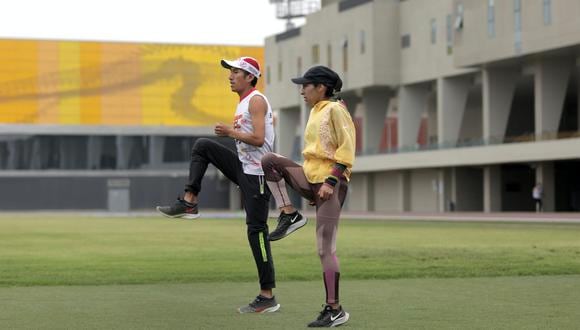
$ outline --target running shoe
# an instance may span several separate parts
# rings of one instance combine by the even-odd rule
[[[269,234],[269,240],[274,241],[279,240],[287,236],[293,232],[304,226],[307,222],[307,218],[303,216],[297,211],[293,212],[295,213],[288,214],[281,212],[278,218],[278,223],[277,227],[274,231]]]
[[[176,202],[171,206],[157,206],[155,209],[163,215],[170,218],[195,219],[200,216],[198,209],[197,204],[190,203],[178,197]]]
[[[280,307],[275,298],[276,297],[267,298],[259,294],[252,302],[245,306],[238,308],[239,313],[264,313],[273,312],[277,311]]]
[[[319,315],[316,320],[308,324],[308,327],[335,327],[341,325],[345,323],[349,320],[349,313],[345,312],[341,305],[337,310],[333,309],[330,305],[326,305]]]

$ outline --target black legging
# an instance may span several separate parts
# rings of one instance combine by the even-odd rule
[[[257,267],[261,289],[271,289],[275,287],[275,274],[268,233],[269,232],[267,223],[269,208],[270,193],[260,176],[245,174],[236,153],[232,150],[217,142],[206,138],[200,138],[195,143],[192,151],[188,182],[184,189],[196,195],[201,191],[201,182],[210,162],[217,168],[230,180],[240,187],[243,205],[246,213],[247,235]]]

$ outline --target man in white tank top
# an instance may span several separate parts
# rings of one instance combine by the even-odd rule
[[[192,152],[188,181],[185,187],[184,197],[179,199],[171,206],[158,206],[157,210],[167,217],[193,219],[199,217],[198,206],[198,195],[201,189],[201,183],[209,163],[211,163],[240,188],[244,208],[246,212],[247,236],[257,267],[260,284],[260,293],[251,303],[238,309],[239,313],[255,313],[274,312],[280,308],[271,290],[275,287],[275,275],[269,239],[267,222],[269,209],[270,192],[264,180],[261,159],[263,155],[273,150],[274,134],[272,110],[266,97],[255,89],[260,73],[260,65],[256,59],[249,57],[242,57],[235,60],[222,60],[220,65],[230,70],[229,81],[231,90],[239,95],[240,100],[236,110],[232,126],[221,123],[216,124],[214,131],[217,136],[234,138],[236,145],[237,153],[212,139],[200,138],[195,142]]]

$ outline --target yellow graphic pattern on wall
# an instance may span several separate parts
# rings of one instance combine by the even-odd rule
[[[228,71],[220,66],[221,58],[232,59],[242,56],[253,56],[263,65],[263,48],[240,46],[145,44],[90,42],[7,40],[0,40],[0,124],[113,125],[213,126],[216,122],[230,122],[239,97],[229,89]],[[262,89],[263,79],[259,79],[258,89]]]

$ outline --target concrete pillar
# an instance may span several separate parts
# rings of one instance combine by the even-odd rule
[[[360,129],[362,125],[362,115],[359,117],[361,120],[357,122],[357,109],[361,108],[362,99],[360,90],[355,90],[351,92],[341,93],[341,96],[346,105],[349,112],[355,124],[356,132],[356,140],[357,152],[364,151],[359,149],[360,146],[362,150],[362,130]],[[361,125],[357,124],[361,122]]]
[[[359,201],[359,206],[358,211],[369,211],[369,205],[370,195],[372,184],[370,179],[369,173],[362,173],[356,177],[360,182],[360,186],[359,184],[355,195]],[[355,191],[352,192],[355,193]]]
[[[534,82],[535,104],[535,134],[537,139],[541,139],[543,134],[547,133],[551,136],[557,133],[559,124],[561,117],[567,88],[570,77],[574,67],[574,62],[565,58],[543,60],[536,64]]]
[[[449,203],[452,199],[454,179],[453,177],[454,173],[451,168],[442,168],[438,170],[438,175],[436,191],[437,195],[438,209],[439,212],[445,212],[449,210]]]
[[[483,137],[486,144],[495,143],[502,143],[506,132],[511,106],[514,96],[517,80],[520,74],[516,70],[503,69],[484,69],[482,77],[483,93]]]
[[[455,211],[457,206],[458,198],[458,184],[459,184],[457,176],[457,167],[453,167],[447,170],[449,178],[448,177],[449,186],[448,201],[447,199],[446,207],[447,211]]]
[[[385,124],[385,120],[389,102],[390,95],[388,89],[384,88],[376,89],[365,89],[363,92],[362,104],[363,128],[363,150],[367,152],[376,153],[379,149],[382,132]]]
[[[483,175],[484,211],[485,213],[493,212],[499,212],[502,210],[501,199],[502,188],[501,187],[501,167],[494,165],[484,167]]]
[[[440,146],[455,147],[458,140],[462,121],[466,106],[469,90],[472,84],[472,75],[464,75],[464,76],[445,78],[438,78],[437,83],[437,114],[438,142]]]
[[[437,201],[437,212],[444,212],[448,211],[448,206],[451,199],[452,188],[452,184],[451,169],[447,168],[441,168],[437,170],[437,177],[434,188],[435,190]]]
[[[411,211],[411,177],[409,171],[402,171],[400,177],[400,191],[401,197],[400,212],[407,212]]]
[[[367,187],[366,200],[367,198],[366,205],[366,211],[372,212],[376,210],[375,205],[375,198],[374,200],[375,192],[375,173],[370,172],[372,173],[367,173]]]
[[[39,137],[35,137],[32,141],[32,149],[30,163],[30,169],[41,169],[42,167],[43,160],[46,155],[47,151],[48,151],[46,146],[43,147],[44,139]]]
[[[427,99],[430,91],[429,84],[418,84],[414,85],[401,86],[399,93],[398,122],[398,148],[413,147],[417,146],[417,139],[420,127],[422,115],[426,110]]]
[[[20,141],[15,139],[7,142],[7,148],[8,152],[7,163],[6,169],[10,170],[19,169],[17,168],[18,164],[18,160],[17,157],[18,157],[20,148],[19,147]]]
[[[341,93],[341,97],[345,103],[352,117],[354,117],[355,110],[358,105],[362,100],[361,96],[359,95],[360,93],[359,91],[355,91],[352,93]]]
[[[164,137],[160,136],[150,136],[149,153],[149,165],[151,169],[159,169],[163,163],[164,145]]]
[[[554,173],[554,169],[553,162],[543,162],[539,163],[536,169],[536,183],[541,183],[543,187],[543,210],[546,212],[555,212],[555,190]],[[531,199],[531,190],[529,193]]]
[[[288,109],[280,109],[276,111],[276,128],[275,126],[276,134],[276,152],[289,157],[293,152],[296,139],[296,129],[297,127],[301,128],[300,115],[300,108],[292,108]]]
[[[437,94],[438,96],[436,88],[437,84],[438,83],[434,83],[435,86],[428,95],[427,98],[427,143],[432,144],[437,143],[438,139],[438,123],[437,125],[438,116],[437,105],[438,107]]]
[[[130,159],[131,151],[135,146],[135,141],[134,137],[128,136],[116,136],[116,143],[117,165],[117,169],[129,169],[129,163]]]
[[[100,169],[100,161],[102,153],[103,140],[103,136],[89,136],[88,139],[87,148],[86,153],[87,151],[87,169]]]

